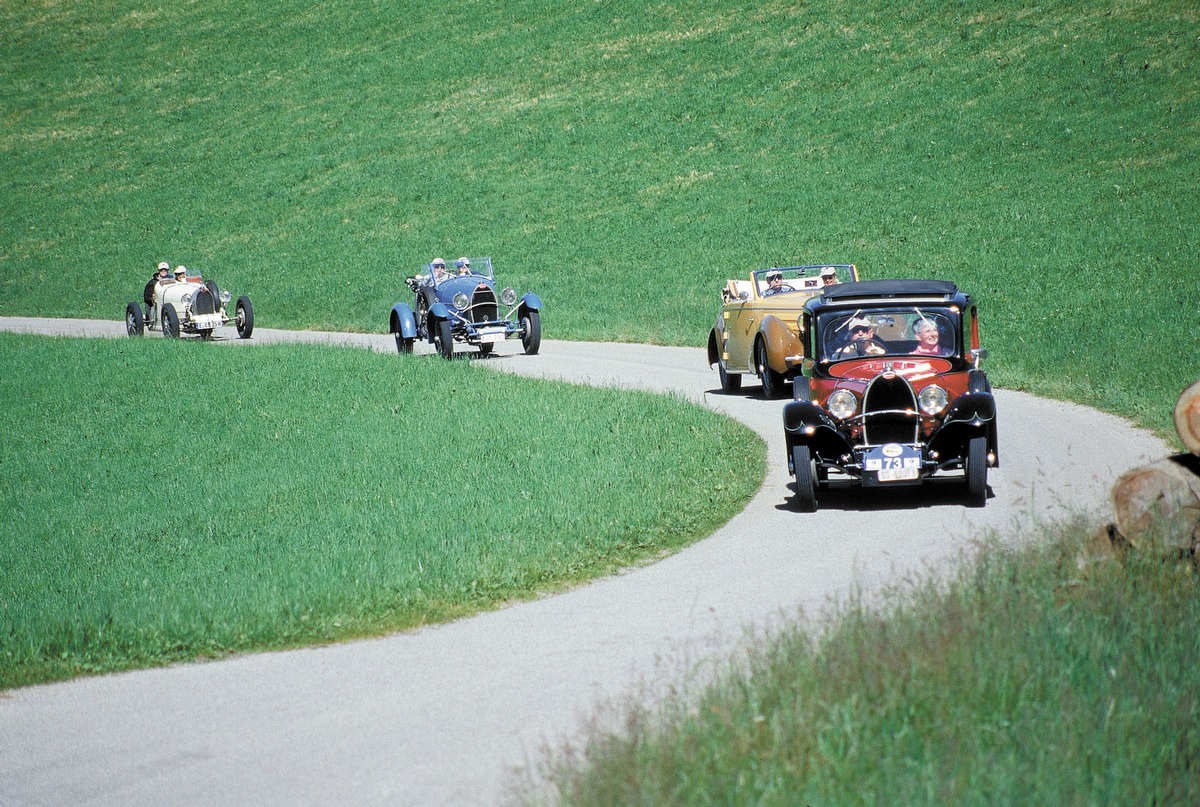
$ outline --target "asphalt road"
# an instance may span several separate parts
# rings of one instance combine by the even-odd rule
[[[987,507],[967,510],[947,484],[889,496],[831,493],[813,515],[792,510],[782,443],[781,401],[765,401],[751,385],[741,395],[723,396],[701,349],[546,341],[539,356],[524,356],[514,341],[477,366],[532,376],[677,392],[743,421],[767,440],[769,469],[764,486],[751,503],[711,537],[661,562],[563,594],[442,626],[328,647],[255,655],[21,689],[0,695],[0,805],[455,805],[501,804],[514,769],[540,759],[541,746],[574,736],[601,703],[668,688],[683,672],[730,653],[751,629],[763,629],[799,609],[811,614],[856,587],[869,591],[954,558],[987,530],[1014,536],[1018,527],[1086,508],[1106,508],[1108,486],[1123,470],[1170,454],[1168,446],[1122,420],[1079,406],[998,390],[1002,468],[991,470]],[[124,336],[121,322],[0,318],[0,330],[83,336]],[[324,342],[395,352],[390,336],[258,330],[250,344],[286,341]],[[423,350],[395,361],[440,360]],[[230,328],[225,343],[240,344]]]

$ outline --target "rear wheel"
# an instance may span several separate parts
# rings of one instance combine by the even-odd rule
[[[522,334],[522,342],[525,354],[536,355],[540,348],[541,333],[540,314],[536,311],[529,311],[521,318]]]
[[[250,338],[253,332],[254,326],[254,320],[253,309],[250,300],[247,296],[240,296],[236,302],[235,315],[235,325],[239,338],[246,339]]]
[[[986,500],[987,470],[987,442],[984,436],[973,437],[969,442],[965,464],[965,471],[968,507],[984,507]]]
[[[453,341],[452,328],[451,324],[448,320],[442,319],[432,323],[435,335],[435,344],[442,357],[450,360],[453,356]]]
[[[742,384],[742,376],[738,374],[729,373],[723,365],[718,362],[718,367],[721,389],[723,393],[729,394],[738,392],[741,388]]]
[[[169,338],[178,338],[180,335],[180,322],[175,307],[171,303],[164,306],[162,318],[162,329],[164,337]]]
[[[767,362],[767,355],[765,342],[759,341],[756,346],[756,362],[761,380],[764,396],[769,399],[781,397],[784,393],[785,379],[784,375],[771,369]]]
[[[792,450],[793,466],[796,482],[796,503],[801,512],[813,512],[817,511],[816,488],[816,471],[809,447],[805,445],[795,445]]]
[[[138,304],[132,302],[127,304],[126,315],[126,324],[128,336],[141,336],[144,334],[145,326],[142,309]]]

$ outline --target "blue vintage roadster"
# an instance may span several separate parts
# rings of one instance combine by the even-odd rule
[[[489,355],[496,344],[514,336],[519,336],[525,353],[532,355],[539,351],[541,336],[540,311],[542,304],[537,294],[528,291],[519,300],[516,291],[506,286],[497,295],[491,257],[464,258],[457,259],[449,270],[443,260],[437,258],[423,266],[424,273],[407,278],[405,282],[415,294],[414,304],[396,303],[390,312],[389,330],[395,337],[398,351],[403,354],[412,352],[416,339],[428,340],[447,360],[453,356],[455,341],[477,346],[481,355]]]

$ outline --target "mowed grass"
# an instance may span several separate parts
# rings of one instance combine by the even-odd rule
[[[708,533],[742,507],[762,479],[764,445],[746,428],[679,398],[533,381],[427,357],[405,360],[356,349],[321,346],[263,346],[226,349],[192,340],[77,340],[0,334],[0,401],[7,418],[0,453],[0,687],[250,650],[303,645],[420,626],[551,591],[666,554]]]
[[[797,619],[772,639],[758,642],[704,686],[677,685],[676,693],[656,707],[638,701],[597,718],[583,743],[558,750],[543,761],[550,790],[525,786],[514,803],[588,807],[604,805],[845,805],[1171,805],[1200,803],[1200,651],[1198,578],[1192,561],[1163,560],[1158,547],[1081,570],[1074,562],[1087,540],[1086,526],[1063,525],[1033,546],[1017,548],[987,541],[979,557],[947,577],[930,576],[890,592],[881,603],[854,599],[821,619]]]
[[[210,0],[164,5],[135,0],[80,0],[71,3],[29,2],[0,6],[0,198],[0,313],[118,318],[158,259],[192,265],[236,293],[251,295],[262,326],[384,331],[391,303],[408,297],[401,279],[433,256],[492,254],[503,282],[543,296],[547,337],[703,345],[724,279],[764,265],[830,260],[856,262],[866,277],[938,277],[956,281],[979,298],[995,383],[1102,407],[1170,435],[1169,403],[1194,377],[1200,330],[1178,324],[1200,306],[1200,94],[1197,90],[1199,10],[1191,0],[951,3],[901,7],[875,0],[756,3],[752,9],[723,0],[665,3],[448,0],[437,4]]]

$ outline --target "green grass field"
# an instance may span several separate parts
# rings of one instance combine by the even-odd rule
[[[60,677],[273,647],[295,646],[415,627],[554,591],[655,558],[708,534],[744,505],[762,480],[764,446],[743,426],[678,398],[539,382],[471,368],[469,361],[404,361],[352,348],[277,346],[223,350],[192,340],[76,340],[0,334],[0,402],[8,426],[0,435],[0,668],[0,688]]]

